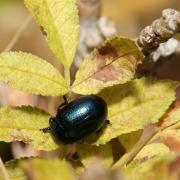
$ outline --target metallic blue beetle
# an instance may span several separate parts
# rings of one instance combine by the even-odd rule
[[[51,133],[55,138],[56,139],[61,141],[62,143],[67,144],[73,143],[80,140],[94,132],[98,132],[105,124],[110,122],[106,120],[107,116],[107,105],[106,103],[101,97],[93,95],[89,95],[91,96],[84,96],[77,99],[69,103],[65,97],[64,95],[64,103],[59,106],[58,111],[56,117],[52,118],[50,118],[49,123],[50,127],[41,130],[45,133],[50,131]]]

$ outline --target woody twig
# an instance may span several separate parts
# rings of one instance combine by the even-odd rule
[[[155,52],[161,43],[165,43],[176,34],[180,32],[180,12],[173,9],[166,9],[162,11],[162,17],[159,17],[161,18],[155,20],[151,25],[144,28],[141,32],[137,40],[138,43],[141,48],[142,48],[143,52],[146,56],[153,52]]]

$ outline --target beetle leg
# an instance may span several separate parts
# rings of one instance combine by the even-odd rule
[[[50,117],[49,121],[49,125],[54,119],[53,117]]]
[[[61,110],[64,106],[68,104],[68,101],[65,95],[63,96],[64,102],[63,103],[59,105],[58,109]]]
[[[110,121],[111,120],[106,120],[106,124],[108,125],[112,125]]]
[[[42,131],[44,133],[49,133],[51,129],[49,128],[51,127],[47,127],[47,128],[40,129],[40,131]]]
[[[97,134],[101,133],[103,128],[102,127],[96,131]]]
[[[103,128],[102,126],[101,128],[96,131],[97,134],[101,133],[101,132]],[[111,122],[108,120],[107,120],[104,122],[108,125],[111,125]]]
[[[44,133],[49,133],[51,131],[50,127],[45,128],[39,130],[42,131]],[[50,122],[54,119],[53,118],[52,116],[49,120],[49,123],[52,123]]]
[[[71,160],[76,161],[76,162],[80,160],[80,159],[77,152],[76,152],[71,156]]]
[[[85,139],[82,139],[78,141],[79,144],[83,144],[85,141]]]
[[[66,104],[68,104],[68,101],[65,95],[63,97],[65,105]]]
[[[60,110],[66,105],[65,101],[64,103],[60,104],[58,108]]]

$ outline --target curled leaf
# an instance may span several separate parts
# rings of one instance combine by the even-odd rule
[[[76,0],[24,0],[25,4],[29,10],[30,10],[34,17],[36,21],[40,26],[43,33],[51,49],[64,66],[69,67],[70,67],[71,64],[73,60],[75,54],[78,41],[79,29],[79,21],[78,12],[76,4]]]
[[[47,96],[58,96],[66,94],[68,90],[67,85],[64,79],[58,71],[50,64],[47,61],[43,60],[36,56],[27,53],[19,52],[6,52],[8,53],[4,53],[0,54],[0,80],[4,82],[9,83],[13,87],[19,90],[23,90],[28,92],[30,93]]]
[[[132,79],[134,76],[137,65],[142,61],[142,55],[138,47],[133,40],[123,37],[114,37],[107,40],[103,46],[99,48],[94,50],[90,56],[85,59],[77,73],[75,81],[72,86],[72,91],[79,94],[96,94],[105,88],[111,86],[124,83]]]
[[[113,159],[112,148],[110,144],[103,145],[96,147],[98,146],[93,146],[85,144],[86,145],[80,144],[78,144],[78,148],[77,151],[79,156],[82,163],[85,167],[89,167],[97,158],[100,159],[101,159],[102,163],[107,166],[111,166],[113,162]]]
[[[31,145],[34,149],[39,150],[43,150],[48,151],[59,148],[58,147],[58,146],[53,140],[53,139],[49,133],[43,133],[40,129],[44,128],[49,126],[48,119],[49,121],[50,115],[43,111],[30,107],[3,107],[1,108],[0,109],[0,141],[9,142],[18,141],[22,141]]]
[[[175,91],[179,83],[173,81],[167,80],[159,80],[152,78],[140,78],[142,79],[137,79],[130,82],[126,84],[112,87],[104,90],[99,95],[104,98],[108,105],[108,118],[112,124],[106,126],[100,135],[96,135],[94,134],[87,139],[87,141],[97,145],[104,144],[112,139],[121,135],[133,132],[144,128],[145,125],[158,122],[161,117],[169,107],[175,98]]]

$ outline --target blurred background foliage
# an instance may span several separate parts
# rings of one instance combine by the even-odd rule
[[[147,1],[143,0],[103,0],[103,6],[102,13],[103,15],[111,17],[114,21],[117,27],[119,34],[127,36],[134,38],[138,36],[142,28],[150,24],[155,19],[161,17],[161,11],[166,8],[175,8],[176,10],[180,10],[180,4],[179,0],[151,0]],[[0,0],[0,51],[3,52],[9,42],[17,31],[22,25],[29,13],[23,4],[23,0]],[[12,50],[29,52],[35,55],[37,55],[45,59],[49,60],[61,71],[59,64],[55,60],[54,62],[55,57],[49,49],[47,44],[44,39],[38,27],[33,20],[32,20],[26,29],[21,35],[19,39],[16,43]],[[48,99],[40,101],[41,99],[26,93],[14,90],[5,85],[0,85],[0,105],[27,105],[27,104],[40,107],[47,110],[53,114],[54,113],[54,109],[52,105]],[[180,73],[179,69],[180,65],[180,61],[177,61],[177,57],[171,57],[171,63],[168,62],[163,64],[155,73],[158,77],[165,78],[176,79],[180,80]],[[11,159],[10,145],[5,143],[0,143],[0,154],[4,161]]]

